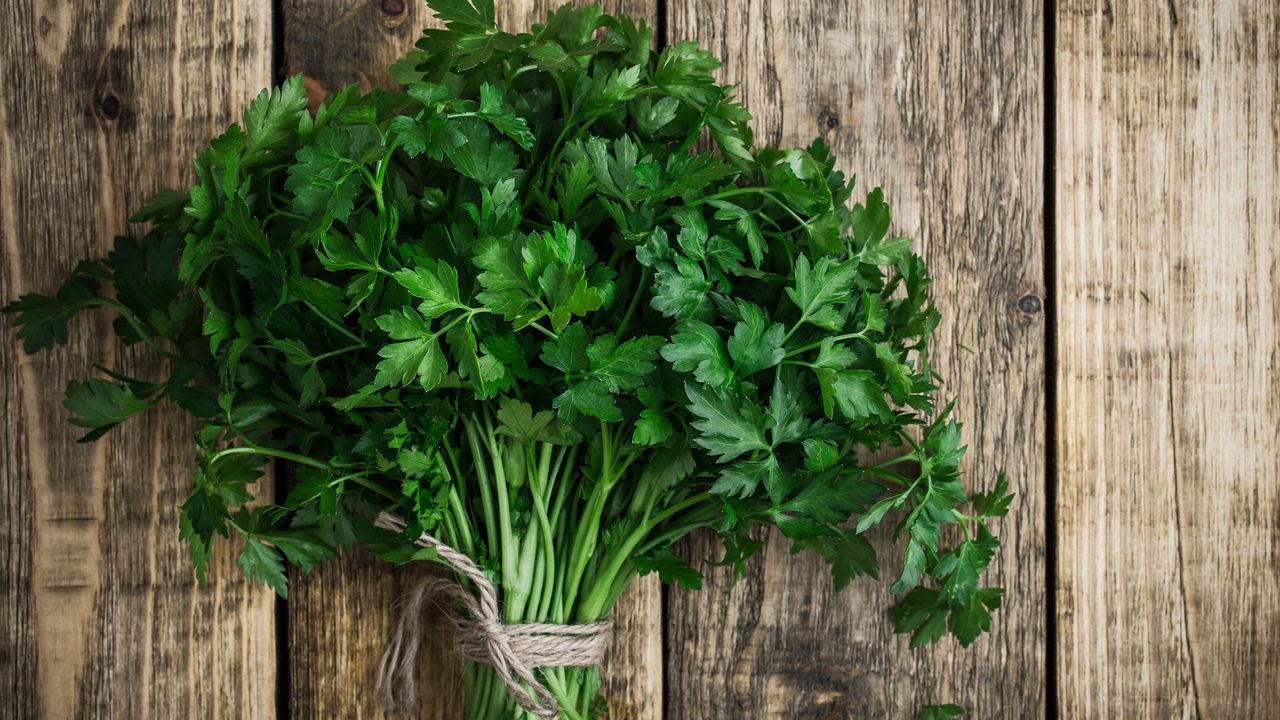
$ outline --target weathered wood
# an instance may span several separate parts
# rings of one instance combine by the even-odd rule
[[[408,589],[417,568],[392,569],[364,554],[325,567],[306,579],[294,576],[289,606],[292,710],[296,717],[376,717],[380,715],[371,687],[378,660],[395,618],[397,599]],[[325,93],[349,83],[360,83],[365,89],[392,84],[387,66],[410,50],[424,28],[435,21],[426,5],[418,0],[382,0],[378,2],[311,2],[284,0],[281,19],[284,30],[284,66],[289,73],[302,73],[312,101],[318,101]],[[604,667],[605,691],[614,718],[649,720],[662,716],[662,682],[661,589],[655,578],[645,578],[624,597],[615,612],[616,634]],[[460,659],[450,655],[447,621],[437,612],[428,621],[429,646],[423,651],[419,671],[419,689],[431,701],[422,703],[420,718],[462,718]],[[542,19],[560,3],[549,0],[497,2],[500,27],[521,30]],[[605,12],[624,12],[656,23],[656,4],[632,0],[605,3]]]
[[[917,238],[934,274],[937,301],[944,318],[933,358],[958,402],[970,450],[964,466],[972,483],[989,486],[1000,468],[1007,469],[1019,496],[1012,515],[997,528],[1005,544],[990,580],[1007,588],[1009,600],[990,633],[966,651],[949,639],[934,649],[913,651],[892,631],[885,612],[891,599],[883,583],[862,582],[836,595],[826,568],[814,558],[789,555],[789,544],[774,537],[743,580],[726,596],[727,572],[713,569],[703,592],[672,592],[669,602],[668,718],[909,718],[925,703],[956,702],[969,707],[974,718],[1036,718],[1045,714],[1045,644],[1044,541],[1045,419],[1042,194],[1042,16],[1038,3],[854,3],[685,0],[669,5],[669,40],[699,39],[726,61],[720,78],[741,84],[739,95],[754,115],[759,143],[806,144],[817,134],[834,146],[842,167],[863,177],[862,190],[882,184],[895,208],[895,231]],[[705,535],[682,548],[693,559],[718,558],[718,549]],[[897,557],[882,533],[881,549]]]
[[[244,583],[227,547],[219,554],[209,587],[197,590],[186,553],[177,536],[179,506],[191,490],[190,430],[175,411],[151,413],[93,445],[79,445],[58,400],[68,379],[91,375],[93,363],[121,367],[145,377],[159,371],[135,352],[121,352],[103,314],[76,322],[69,347],[32,359],[22,356],[7,317],[0,328],[0,413],[6,430],[0,440],[0,595],[0,718],[98,718],[268,717],[274,712],[275,658],[272,599],[267,591]],[[105,253],[130,212],[157,189],[189,185],[191,156],[268,82],[271,23],[268,3],[162,1],[71,5],[38,0],[5,4],[0,19],[0,299],[35,291],[50,292],[84,255]]]
[[[1280,699],[1280,460],[1280,379],[1275,375],[1280,309],[1280,7],[1270,0],[1247,2],[1062,3],[1057,15],[1057,257],[1059,324],[1059,671],[1062,717],[1189,718],[1272,718]]]

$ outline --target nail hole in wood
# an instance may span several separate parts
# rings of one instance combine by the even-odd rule
[[[103,117],[108,120],[114,120],[118,119],[121,113],[122,107],[121,101],[115,94],[108,92],[101,98],[99,107]]]
[[[383,13],[391,17],[397,17],[403,14],[406,10],[406,6],[404,0],[382,0],[380,7]]]

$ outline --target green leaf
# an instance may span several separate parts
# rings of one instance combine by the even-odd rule
[[[727,463],[743,454],[757,450],[767,450],[771,447],[764,437],[763,422],[763,413],[759,407],[732,394],[722,394],[712,389],[686,383],[685,388],[689,401],[688,409],[697,418],[691,425],[700,432],[694,442],[717,456],[721,463]]]
[[[428,0],[427,4],[437,18],[447,24],[464,28],[491,29],[495,27],[494,0]]]
[[[652,137],[674,120],[679,108],[679,99],[670,96],[664,97],[655,102],[652,97],[647,95],[636,98],[633,102],[632,111],[637,127],[643,135]]]
[[[895,265],[909,249],[911,240],[904,238],[896,238],[886,241],[885,236],[890,224],[890,207],[884,202],[883,193],[880,188],[876,188],[867,196],[865,205],[856,203],[850,215],[851,223],[856,245],[860,248],[859,255],[863,262],[876,265]]]
[[[493,127],[517,142],[524,150],[531,150],[535,141],[534,137],[525,119],[514,114],[504,103],[502,93],[497,87],[486,82],[481,85],[479,109],[476,114],[490,123]]]
[[[116,425],[149,409],[152,405],[147,401],[138,397],[126,386],[99,379],[92,379],[85,382],[71,381],[67,387],[63,406],[73,414],[69,421],[74,425],[93,429],[80,440],[86,442],[96,439]]]
[[[487,126],[480,120],[473,118],[465,118],[456,121],[458,134],[464,141],[461,145],[444,147],[444,151],[459,173],[486,186],[491,186],[516,174],[518,159],[510,144],[493,138]]]
[[[288,598],[288,583],[281,553],[274,548],[253,538],[246,538],[245,546],[238,557],[237,562],[248,580],[261,582],[271,588],[282,598]]]
[[[654,337],[635,338],[618,346],[613,335],[602,335],[586,345],[586,331],[581,324],[575,323],[555,340],[546,344],[542,361],[566,374],[567,389],[552,402],[566,420],[571,420],[574,413],[579,412],[610,421],[619,421],[622,416],[612,395],[637,388],[654,368],[654,360],[663,339]]]
[[[890,616],[893,621],[895,633],[911,633],[910,647],[914,648],[935,642],[941,638],[947,628],[947,612],[945,606],[940,601],[940,596],[937,591],[921,587],[917,587],[909,593],[890,610]]]
[[[803,441],[805,456],[805,469],[814,472],[820,472],[833,466],[839,461],[840,455],[834,443],[828,440],[810,438]]]
[[[827,523],[836,524],[843,523],[853,514],[861,512],[883,494],[884,488],[874,482],[854,477],[834,476],[825,481],[811,481],[791,500],[778,506],[780,512],[802,514]]]
[[[576,413],[581,413],[610,422],[617,422],[622,419],[622,415],[613,396],[605,383],[594,378],[570,384],[567,389],[553,400],[553,405],[566,420],[572,420]]]
[[[446,263],[427,260],[412,269],[403,269],[395,273],[394,278],[415,297],[424,301],[418,305],[419,312],[428,319],[434,318],[455,309],[468,309],[460,297],[457,271]]]
[[[589,361],[587,353],[588,337],[586,329],[579,323],[575,323],[567,328],[554,340],[545,344],[541,360],[551,366],[567,374],[586,372],[589,366]]]
[[[948,626],[951,632],[964,647],[968,647],[979,635],[990,630],[992,619],[991,613],[1000,607],[1003,592],[1002,588],[982,588],[977,590],[964,602],[957,605],[950,613]]]
[[[766,249],[763,235],[752,213],[733,203],[721,200],[713,200],[708,203],[717,209],[714,218],[722,220],[735,220],[735,229],[746,242],[753,263],[757,268],[762,265]]]
[[[929,427],[923,445],[930,455],[931,461],[935,466],[955,468],[965,453],[966,448],[960,445],[961,437],[961,429],[959,424],[949,419],[951,406]]]
[[[499,425],[497,429],[498,434],[504,435],[523,443],[530,443],[535,441],[561,443],[564,441],[563,430],[551,411],[534,412],[532,406],[527,403],[501,396],[497,415]]]
[[[732,365],[719,335],[713,327],[696,320],[685,320],[677,326],[678,330],[669,344],[662,347],[661,354],[677,371],[692,372],[698,382],[714,387],[728,386],[734,376]]]
[[[821,542],[830,548],[824,555],[831,564],[835,591],[842,590],[858,577],[869,576],[875,579],[880,579],[875,549],[865,537],[841,528],[836,538],[824,538]]]
[[[667,317],[679,320],[694,320],[705,314],[708,307],[707,292],[711,286],[699,265],[689,258],[682,256],[674,256],[670,262],[660,262],[655,264],[655,288],[651,306]]]
[[[951,720],[952,718],[961,717],[965,712],[962,707],[954,704],[946,704],[942,705],[925,705],[922,709],[920,720]]]
[[[733,371],[736,376],[744,379],[757,372],[776,366],[783,358],[785,354],[782,345],[785,329],[783,325],[776,323],[771,324],[765,311],[753,303],[739,300],[737,304],[743,320],[736,324],[733,336],[728,340],[727,347],[730,357],[733,361]]]
[[[998,541],[980,526],[975,537],[962,543],[954,549],[940,556],[932,572],[935,578],[943,581],[942,588],[945,597],[960,604],[966,604],[977,589],[978,578],[988,567],[998,546]]]
[[[904,592],[917,585],[925,570],[926,558],[924,547],[913,534],[905,550],[902,570],[898,578],[891,586],[891,592],[898,593]]]
[[[242,167],[246,168],[267,160],[271,152],[280,149],[294,141],[302,117],[306,112],[307,102],[302,74],[298,74],[291,77],[273,91],[264,90],[250,103],[243,116],[246,139]]]
[[[676,585],[687,590],[697,590],[702,588],[702,576],[681,558],[673,553],[669,546],[664,546],[647,553],[635,556],[633,562],[640,575],[647,575],[653,572],[657,572],[662,582],[667,584]]]
[[[55,344],[65,344],[68,337],[68,322],[75,314],[94,303],[98,295],[99,280],[95,275],[104,275],[108,272],[98,263],[82,262],[53,297],[36,294],[25,295],[3,307],[4,313],[18,313],[13,324],[18,327],[17,337],[23,341],[24,351],[29,354],[42,350],[52,349]]]
[[[431,390],[440,383],[448,369],[446,361],[441,351],[437,334],[431,331],[429,324],[418,314],[408,308],[378,316],[376,323],[394,339],[403,341],[383,346],[377,353],[384,359],[378,363],[374,387],[391,387],[407,385],[417,379],[423,390]]]
[[[739,461],[723,469],[718,479],[710,488],[710,492],[724,496],[746,497],[753,496],[760,485],[764,485],[771,499],[775,500],[783,495],[785,491],[783,485],[785,478],[775,456],[771,454],[763,458]],[[700,438],[698,444],[708,447]]]
[[[286,557],[287,561],[296,566],[305,574],[322,562],[336,558],[336,553],[313,534],[303,531],[276,531],[262,536]]]
[[[913,384],[909,368],[899,362],[894,352],[887,343],[876,343],[872,346],[888,380],[887,388],[891,397],[896,403],[903,404],[907,402]]]
[[[890,509],[901,506],[904,498],[900,495],[892,495],[882,499],[860,516],[859,520],[856,526],[856,532],[860,534],[880,523],[884,516]]]
[[[286,188],[294,193],[293,210],[307,218],[347,220],[353,208],[356,195],[362,183],[357,173],[359,148],[350,130],[330,126],[319,132],[314,144],[299,149],[295,157],[295,163],[289,167]]]
[[[406,90],[407,94],[415,100],[425,106],[431,108],[450,99],[451,95],[450,90],[442,85],[430,82],[420,81],[411,84]]]
[[[589,376],[601,381],[613,392],[632,390],[640,386],[646,376],[654,370],[654,361],[664,341],[659,337],[645,337],[635,338],[618,345],[613,335],[607,334],[596,338],[586,350],[589,363]]]
[[[878,294],[874,294],[869,291],[864,291],[863,298],[863,304],[865,316],[865,332],[884,332],[887,314],[885,302]]]
[[[974,516],[981,518],[987,518],[1002,517],[1007,515],[1011,503],[1015,495],[1009,492],[1008,482],[1003,471],[999,476],[996,486],[988,493],[979,493],[974,495],[971,502]]]
[[[795,287],[785,289],[788,296],[801,311],[801,320],[829,330],[839,330],[843,324],[843,319],[839,312],[839,307],[849,302],[858,271],[856,263],[848,262],[840,264],[834,262],[828,257],[821,257],[814,266],[805,255],[796,259],[795,272]]]
[[[892,418],[892,414],[885,400],[883,390],[877,382],[873,373],[865,370],[844,370],[837,373],[833,387],[833,392],[836,403],[843,415],[850,420],[856,421],[868,419],[876,419],[886,421]]]
[[[660,411],[653,408],[645,408],[636,420],[631,441],[638,445],[658,445],[664,443],[675,431],[670,422]]]
[[[508,377],[504,366],[491,354],[482,351],[476,339],[472,324],[469,320],[454,327],[447,335],[447,340],[463,376],[471,383],[479,399],[486,399],[493,396],[502,388],[499,382]]]
[[[468,141],[457,125],[449,123],[445,117],[440,115],[431,115],[423,121],[401,114],[392,119],[389,124],[389,129],[398,139],[400,148],[411,158],[424,154],[438,161]],[[424,99],[426,94],[420,94],[418,99]],[[414,94],[411,87],[410,94]]]

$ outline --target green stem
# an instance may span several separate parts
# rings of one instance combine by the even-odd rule
[[[127,322],[143,342],[160,355],[174,362],[181,362],[181,357],[163,348],[155,342],[150,333],[143,328],[140,322],[128,308],[117,302],[104,298],[100,298],[85,304],[90,305],[96,305],[113,309]]]
[[[462,424],[473,458],[473,465],[480,492],[481,503],[484,516],[487,541],[487,554],[490,559],[494,558],[500,547],[492,494],[488,473],[483,460],[484,456],[472,422],[463,418]]]
[[[620,544],[608,553],[602,561],[601,568],[595,577],[592,588],[584,600],[579,620],[588,621],[602,616],[611,597],[615,580],[625,564],[630,561],[632,554],[649,533],[667,519],[679,512],[693,506],[709,497],[706,493],[700,493],[672,506],[652,518],[647,518]]]
[[[333,471],[334,466],[310,457],[291,452],[252,445],[246,445],[222,449],[209,458],[210,465],[226,456],[245,454],[263,455],[287,460],[319,469]]]
[[[312,360],[313,364],[326,359],[344,354],[352,351],[366,348],[368,345],[363,342],[336,350],[335,350],[316,356]]]
[[[507,622],[517,621],[519,616],[515,609],[522,609],[528,592],[527,579],[521,572],[519,563],[522,558],[517,553],[520,549],[512,532],[508,486],[502,455],[497,446],[492,426],[488,419],[486,410],[482,419],[484,435],[492,467],[502,554],[502,581],[505,598],[504,615]]]
[[[640,278],[626,310],[620,322],[617,330],[614,336],[620,339],[625,337],[625,331],[632,317],[638,306],[640,298],[645,295],[646,282],[648,278],[649,268],[646,266],[642,267]]]
[[[361,338],[355,335],[342,325],[331,318],[328,313],[322,311],[317,308],[309,301],[304,301],[304,305],[313,311],[315,315],[331,327],[354,342],[366,347],[367,345]]]
[[[819,348],[828,338],[824,338],[823,341],[815,342],[788,352],[784,355],[784,359],[789,358]],[[833,342],[838,342],[850,339],[860,339],[870,343],[870,341],[866,336],[866,329],[858,332],[840,335],[829,338]],[[782,344],[784,345],[794,332],[799,329],[807,318],[807,314],[802,316],[784,338]]]

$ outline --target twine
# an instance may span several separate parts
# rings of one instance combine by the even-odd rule
[[[389,713],[398,708],[411,708],[416,702],[414,671],[422,637],[421,627],[422,605],[428,597],[441,595],[451,597],[463,606],[467,614],[450,613],[455,629],[455,648],[470,659],[492,666],[519,706],[542,720],[559,720],[559,705],[551,691],[534,676],[533,668],[597,665],[603,657],[612,625],[611,621],[571,625],[533,623],[523,624],[504,624],[500,616],[496,590],[484,573],[469,557],[424,532],[414,543],[435,550],[440,558],[476,589],[473,594],[452,578],[427,577],[418,582],[406,598],[389,645],[380,662],[377,682],[384,709]],[[375,521],[376,526],[399,533],[405,530],[404,520],[384,512]]]

